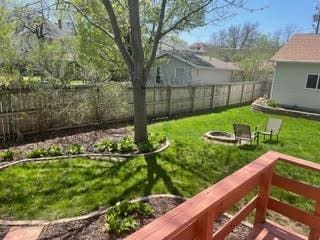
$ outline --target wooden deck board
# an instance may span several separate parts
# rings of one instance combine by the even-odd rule
[[[305,240],[308,238],[307,237],[294,233],[293,233],[274,223],[268,222],[267,223],[261,224],[254,228],[248,238],[250,240]]]

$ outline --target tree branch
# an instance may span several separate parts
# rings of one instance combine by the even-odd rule
[[[69,5],[76,9],[77,12],[81,14],[81,16],[82,16],[90,23],[95,27],[102,31],[104,33],[110,38],[114,40],[114,36],[106,29],[98,23],[89,18],[89,17],[81,8],[69,1],[64,1],[64,3]]]
[[[166,6],[167,2],[167,0],[162,0],[161,4],[161,8],[160,10],[158,27],[155,35],[154,42],[151,53],[151,55],[146,65],[146,72],[148,73],[155,59],[159,43],[161,39],[162,35],[162,31],[164,23],[165,13]]]
[[[161,37],[165,36],[165,35],[174,30],[177,29],[177,28],[182,22],[187,21],[189,17],[198,12],[202,10],[208,6],[209,4],[213,2],[213,0],[208,0],[207,3],[206,3],[195,9],[191,11],[187,14],[181,18],[177,21],[170,27],[166,31],[162,32]]]
[[[115,15],[114,10],[110,1],[108,0],[101,0],[108,14],[111,25],[113,31],[114,37],[113,39],[114,41],[117,45],[130,71],[134,70],[133,69],[133,61],[125,45],[121,36],[121,32],[118,25],[117,19]]]

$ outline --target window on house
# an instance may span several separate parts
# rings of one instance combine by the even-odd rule
[[[160,67],[157,67],[156,70],[156,83],[161,83],[161,76]]]
[[[309,89],[320,89],[320,81],[319,79],[320,75],[318,74],[309,74],[307,75],[306,88]]]
[[[186,81],[186,76],[185,69],[183,68],[176,68],[175,78],[175,82],[178,83],[182,83]]]

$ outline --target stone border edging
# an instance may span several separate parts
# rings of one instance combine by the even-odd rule
[[[106,213],[112,206],[111,207],[92,212],[88,214],[70,218],[66,218],[55,220],[50,221],[46,220],[21,220],[13,221],[0,219],[0,226],[41,226],[52,225],[61,223],[65,223],[82,220],[86,220],[91,218],[100,216]],[[187,200],[187,198],[181,196],[169,194],[154,194],[156,195],[151,195],[143,197],[140,197],[132,200],[129,202],[137,202],[144,201],[152,199],[164,197],[176,199]]]
[[[257,103],[252,103],[252,109],[256,111],[272,114],[281,114],[294,117],[300,117],[308,119],[320,121],[320,114],[308,112],[301,111],[288,109],[282,108],[276,108]]]
[[[238,141],[234,138],[223,137],[221,138],[215,138],[215,137],[211,135],[211,133],[218,132],[223,132],[225,131],[210,131],[206,133],[205,133],[204,137],[205,137],[210,140],[213,141],[218,142],[216,143],[227,144],[232,144],[236,145]],[[224,133],[226,133],[232,135],[231,133],[227,132]]]
[[[152,152],[146,153],[134,153],[128,154],[108,153],[93,153],[74,155],[66,155],[54,157],[33,158],[28,158],[7,163],[8,164],[0,165],[0,170],[16,165],[25,163],[30,162],[36,162],[47,161],[64,159],[77,158],[86,157],[90,158],[95,157],[100,157],[121,158],[137,157],[142,156],[148,156],[159,153],[167,149],[170,145],[170,144],[169,140],[166,140],[165,144],[160,148]],[[125,161],[123,160],[119,160],[109,159],[109,161],[113,161],[118,162]]]

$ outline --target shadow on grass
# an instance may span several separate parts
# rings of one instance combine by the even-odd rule
[[[121,194],[110,199],[110,204],[114,204],[119,201],[126,199],[134,193],[140,193],[145,196],[151,195],[153,187],[161,180],[162,180],[167,189],[167,192],[176,195],[182,196],[182,194],[179,190],[174,184],[170,176],[167,172],[158,162],[157,155],[152,155],[150,156],[145,156],[144,159],[146,163],[146,176],[140,180],[136,182],[131,186],[125,189]],[[125,176],[125,178],[129,178],[134,176],[138,172],[135,171]],[[142,169],[140,166],[139,168],[141,171]]]
[[[150,155],[152,156],[147,156],[146,155],[145,160],[147,164],[147,178],[148,184],[147,184],[145,189],[144,190],[144,194],[147,195],[151,194],[153,186],[156,184],[159,179],[162,179],[165,185],[169,192],[175,195],[182,195],[178,188],[175,187],[171,178],[164,168],[162,167],[158,164],[156,155]]]

